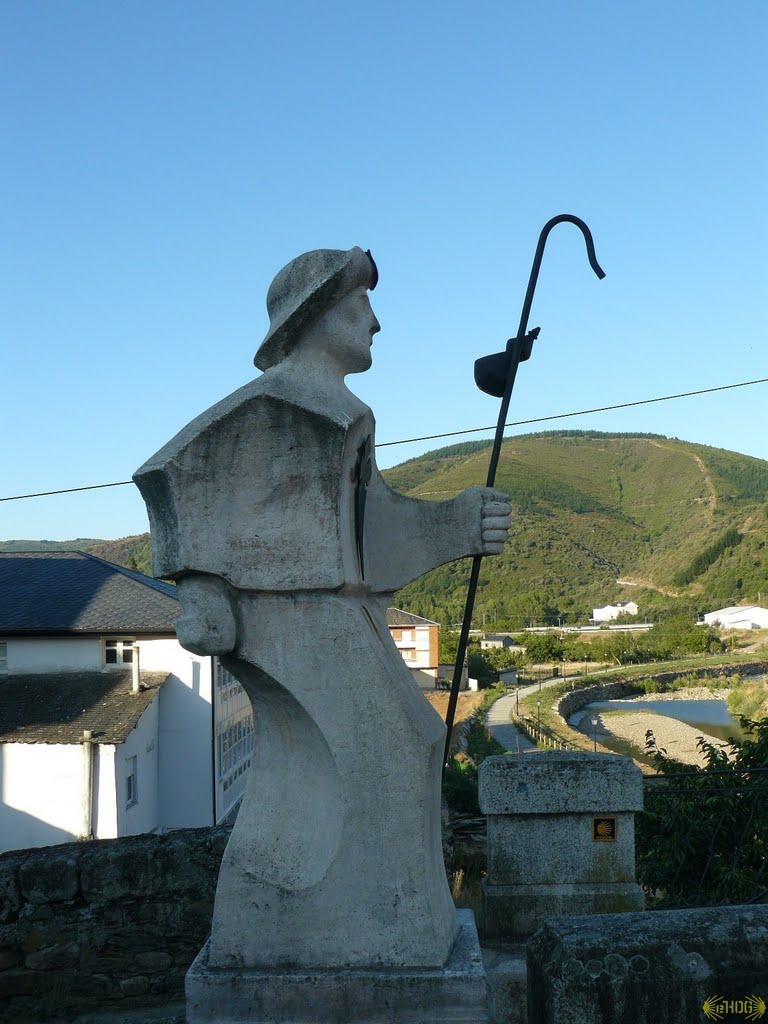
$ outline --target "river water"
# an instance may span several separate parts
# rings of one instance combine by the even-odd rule
[[[718,699],[691,700],[683,699],[655,700],[649,699],[600,701],[589,704],[580,712],[578,728],[589,735],[589,717],[592,711],[648,711],[676,719],[719,739],[726,740],[730,737],[740,738],[742,734],[739,724],[730,713],[724,700]]]

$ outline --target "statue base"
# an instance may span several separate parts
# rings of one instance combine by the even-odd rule
[[[487,1024],[486,980],[473,913],[467,909],[458,913],[460,931],[446,964],[437,969],[352,969],[348,970],[296,969],[290,971],[245,969],[238,971],[213,968],[208,965],[208,942],[201,950],[186,975],[186,1024],[337,1024]]]

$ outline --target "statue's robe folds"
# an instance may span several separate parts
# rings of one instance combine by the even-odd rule
[[[149,507],[155,575],[194,584],[194,580],[217,580],[236,624],[236,640],[221,662],[240,680],[254,705],[255,749],[243,801],[220,870],[212,924],[209,966],[276,968],[393,966],[432,967],[445,963],[456,935],[456,918],[443,867],[440,827],[440,778],[445,726],[420,693],[391,638],[385,616],[394,591],[438,564],[481,550],[480,494],[473,489],[448,502],[421,502],[398,495],[385,484],[374,464],[359,465],[374,426],[371,411],[344,389],[324,397],[269,372],[198,417],[141,468],[134,477]]]

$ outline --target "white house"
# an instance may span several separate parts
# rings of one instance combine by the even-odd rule
[[[516,643],[510,634],[503,633],[501,634],[487,634],[481,637],[480,642],[481,650],[497,649],[501,649],[512,652],[520,652],[524,651],[524,647]]]
[[[438,659],[438,623],[393,607],[387,610],[387,621],[392,639],[421,689],[435,688],[439,672]]]
[[[250,703],[243,689],[215,659],[190,654],[179,645],[172,626],[180,611],[174,587],[82,552],[49,551],[41,552],[0,552],[0,850],[46,845],[91,836],[99,838],[213,824],[229,816],[240,799],[253,747],[253,721]],[[138,668],[138,693],[132,678]]]
[[[730,606],[705,614],[703,620],[705,624],[718,625],[726,629],[759,629],[768,628],[768,609],[752,605],[748,606]]]
[[[593,609],[593,614],[592,619],[595,623],[602,622],[608,622],[614,620],[623,614],[632,615],[637,615],[639,610],[636,602],[628,601]]]

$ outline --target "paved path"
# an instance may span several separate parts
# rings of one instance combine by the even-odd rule
[[[485,720],[486,726],[491,735],[509,752],[540,752],[542,748],[537,747],[527,736],[515,727],[511,720],[512,713],[516,706],[516,694],[513,692],[500,698],[491,705],[486,714]],[[541,685],[535,684],[520,688],[519,697],[521,698],[548,688],[562,681],[561,677],[551,677],[542,681]]]
[[[486,713],[485,722],[488,730],[494,739],[504,747],[505,751],[512,752],[524,752],[535,751],[539,749],[521,732],[510,722],[510,716],[515,706],[515,694],[513,693],[500,698],[492,704]]]

